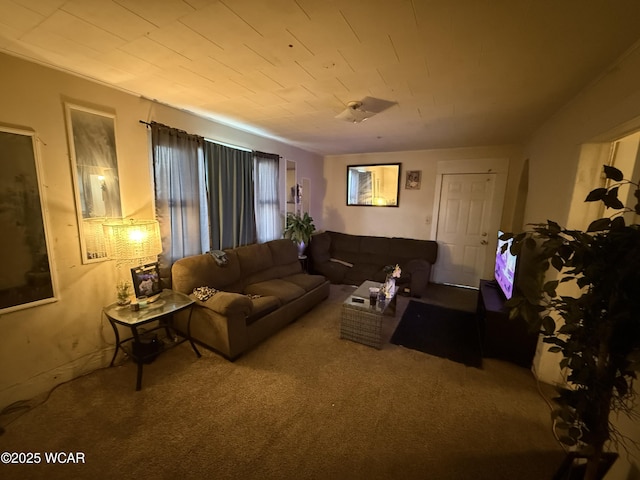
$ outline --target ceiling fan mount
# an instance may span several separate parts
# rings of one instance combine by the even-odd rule
[[[396,104],[395,102],[370,97],[366,97],[360,101],[349,101],[346,106],[347,108],[335,117],[336,118],[352,123],[360,123]]]

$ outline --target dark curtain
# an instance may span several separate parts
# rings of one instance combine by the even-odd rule
[[[152,146],[155,192],[156,215],[160,225],[163,251],[159,258],[161,278],[164,286],[170,286],[170,270],[174,261],[183,257],[203,253],[207,248],[208,238],[206,208],[206,192],[203,186],[203,150],[204,138],[153,122],[150,126],[152,134]]]
[[[207,179],[207,185],[209,189],[208,201],[209,219],[211,234],[210,244],[212,249],[234,248],[241,245],[256,243],[256,235],[254,205],[253,152],[241,150],[206,141],[204,145],[204,154]]]

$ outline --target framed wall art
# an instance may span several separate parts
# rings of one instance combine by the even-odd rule
[[[0,163],[3,173],[0,177],[0,226],[2,233],[0,244],[0,263],[2,267],[0,274],[0,314],[56,301],[56,285],[52,265],[52,257],[50,248],[47,221],[42,174],[35,133],[31,131],[0,127]]]
[[[115,115],[76,105],[67,103],[65,107],[70,155],[72,164],[73,180],[75,192],[81,250],[83,263],[91,263],[108,259],[102,231],[102,223],[109,219],[122,217],[120,190],[115,131]]]
[[[353,165],[347,165],[347,183],[346,187],[347,193],[347,206],[398,207],[399,201],[399,193],[400,175],[401,163],[395,163],[393,164]]]
[[[407,171],[406,176],[405,189],[420,189],[421,185],[421,171],[417,170]]]

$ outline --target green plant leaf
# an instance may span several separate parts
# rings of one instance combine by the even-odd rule
[[[603,231],[608,229],[612,221],[608,218],[601,218],[594,221],[588,226],[587,231],[588,232],[594,232]]]
[[[585,277],[581,277],[577,279],[576,283],[578,287],[582,289],[583,288],[591,284],[591,280],[589,278]]]
[[[553,221],[549,220],[548,219],[547,223],[550,235],[556,235],[560,233],[561,233],[562,229],[559,224]]]
[[[623,216],[616,216],[611,222],[610,229],[613,230],[617,230],[622,229],[627,225]]]
[[[585,202],[588,202],[599,201],[603,199],[607,193],[607,189],[605,188],[597,188],[593,190],[586,196]]]
[[[551,265],[559,272],[561,271],[564,266],[564,262],[560,256],[554,255],[551,259]]]
[[[618,210],[624,208],[624,204],[618,197],[618,193],[619,187],[614,187],[609,190],[602,200],[607,207]]]
[[[549,295],[549,296],[554,297],[556,296],[556,289],[559,283],[559,281],[555,280],[554,281],[550,281],[546,282],[543,286],[543,291]]]
[[[555,333],[556,325],[556,324],[553,318],[549,316],[545,316],[542,321],[543,333],[546,335],[551,335]]]
[[[620,170],[615,167],[607,165],[604,165],[604,171],[606,178],[611,179],[615,181],[621,181],[625,178],[623,174]]]

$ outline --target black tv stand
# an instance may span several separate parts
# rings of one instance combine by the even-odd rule
[[[504,306],[505,299],[497,283],[489,280],[480,280],[477,308],[477,313],[483,332],[483,356],[505,360],[527,368],[531,366],[539,334],[530,332],[529,327],[522,318],[509,319],[509,310]]]

